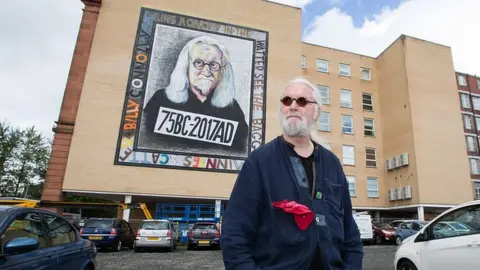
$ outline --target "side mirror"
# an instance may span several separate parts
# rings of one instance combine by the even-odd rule
[[[40,244],[38,240],[33,238],[24,237],[20,237],[11,240],[7,242],[4,248],[4,253],[5,255],[9,255],[25,253],[31,251],[32,251],[38,248]]]
[[[425,229],[424,230],[420,232],[418,236],[416,237],[415,242],[419,242],[428,241],[429,239],[428,231],[429,230]]]

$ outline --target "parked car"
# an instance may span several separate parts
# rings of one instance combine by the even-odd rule
[[[80,231],[82,238],[91,240],[98,248],[107,248],[112,249],[117,252],[121,250],[124,247],[133,248],[135,239],[135,235],[129,223],[122,219],[114,218],[89,218]]]
[[[449,270],[453,269],[470,270],[475,270],[479,269],[478,253],[480,255],[480,200],[462,204],[447,210],[438,216],[412,236],[403,241],[397,250],[394,261],[395,269],[400,269],[415,270],[419,269],[426,270]],[[455,230],[444,226],[448,224],[455,227],[454,223],[460,226]]]
[[[404,222],[410,221],[412,220],[395,220],[389,223],[389,225],[393,227],[395,229],[397,229],[400,224]]]
[[[219,249],[220,247],[220,231],[216,224],[217,223],[207,223],[204,222],[200,223],[195,223],[192,228],[189,235],[187,250],[188,249],[190,250],[197,247],[213,247]]]
[[[168,248],[168,251],[173,251],[177,246],[177,233],[174,224],[168,220],[162,220],[154,219],[152,220],[143,220],[139,227],[137,231],[136,238],[134,246],[136,252],[141,249],[148,248]]]
[[[411,221],[406,221],[402,223],[397,227],[395,235],[397,245],[400,245],[404,240],[418,232],[425,225],[429,223],[427,221],[413,220]]]
[[[395,242],[395,237],[396,229],[389,225],[390,224],[382,223],[373,223],[372,226],[374,241],[375,244],[380,244],[383,242]]]
[[[29,208],[10,206],[0,206],[0,269],[5,269],[16,270],[23,269],[57,269],[62,270],[85,269],[93,270],[97,268],[96,258],[97,254],[97,250],[94,244],[90,241],[81,238],[79,233],[69,221],[60,215],[52,212],[36,208]]]

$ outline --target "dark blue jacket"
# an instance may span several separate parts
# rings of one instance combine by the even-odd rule
[[[283,269],[296,270],[307,270],[319,245],[325,270],[357,270],[362,269],[363,249],[358,228],[353,218],[351,200],[349,195],[348,184],[339,159],[330,151],[320,146],[314,151],[315,165],[315,180],[314,192],[310,193],[305,171],[299,158],[280,136],[275,139],[253,151],[242,167],[235,184],[222,219],[221,243],[224,263],[227,270]],[[285,200],[300,202],[310,208],[315,214],[314,220],[304,232],[297,227],[292,215],[272,207],[272,202]]]

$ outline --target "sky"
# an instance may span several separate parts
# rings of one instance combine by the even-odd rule
[[[302,40],[306,42],[376,57],[390,44],[402,34],[434,42],[451,47],[455,71],[480,75],[480,35],[477,30],[480,23],[480,0],[268,0],[297,7],[302,9]],[[81,19],[83,4],[80,0],[0,0],[0,92],[3,97],[0,109],[0,121],[5,120],[16,126],[25,127],[34,126],[49,138],[53,136],[52,128],[58,117]]]

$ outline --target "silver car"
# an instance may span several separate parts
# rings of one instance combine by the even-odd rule
[[[152,220],[143,220],[139,227],[137,231],[136,238],[134,246],[134,250],[138,251],[145,248],[167,248],[170,252],[176,248],[177,232],[176,232],[174,224],[168,220],[150,219]]]

